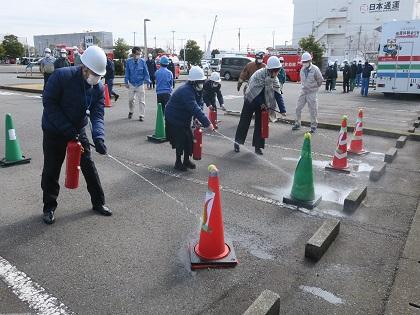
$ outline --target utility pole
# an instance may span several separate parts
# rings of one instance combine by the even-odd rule
[[[136,32],[133,32],[134,36],[134,39],[133,48],[136,44]]]
[[[316,22],[312,21],[312,29],[311,34],[313,37],[315,30],[315,23]]]
[[[275,48],[274,44],[275,40],[275,32],[273,29],[272,36],[272,45],[273,51]]]
[[[146,22],[151,21],[151,20],[146,18],[145,20],[144,18],[144,57],[146,61],[147,59],[148,52],[147,47],[147,35],[146,26]]]
[[[360,48],[360,42],[361,36],[362,26],[361,24],[359,30],[358,35],[358,39],[357,52],[357,54]]]
[[[154,36],[154,49],[156,49],[156,36]]]
[[[240,38],[241,36],[240,29],[239,27],[238,34],[239,48],[239,52],[241,49],[241,45]]]
[[[175,31],[174,30],[170,31],[172,32],[172,53],[173,55],[175,51],[174,44],[174,35]]]

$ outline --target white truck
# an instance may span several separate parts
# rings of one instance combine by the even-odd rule
[[[408,21],[398,21],[386,23],[382,26],[382,34],[379,48],[376,85],[376,91],[382,92],[386,95],[399,93],[412,94],[420,94],[420,20],[412,20]]]

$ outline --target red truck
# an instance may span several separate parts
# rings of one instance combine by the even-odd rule
[[[270,53],[266,53],[262,62],[267,63],[268,58],[271,56],[283,57],[284,61],[283,66],[286,72],[286,77],[288,81],[296,82],[300,81],[300,71],[302,66],[300,58],[300,54],[296,51],[291,51],[271,51]],[[255,58],[255,54],[250,53],[246,56]]]

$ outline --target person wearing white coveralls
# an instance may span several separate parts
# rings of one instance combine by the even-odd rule
[[[311,133],[315,133],[317,126],[317,110],[318,108],[317,93],[319,89],[322,85],[323,77],[320,70],[317,66],[312,64],[312,56],[307,52],[302,54],[301,60],[303,66],[300,72],[301,84],[301,91],[300,95],[298,99],[296,110],[296,120],[292,130],[296,130],[300,129],[301,123],[301,113],[303,108],[307,103],[310,112],[311,120]]]

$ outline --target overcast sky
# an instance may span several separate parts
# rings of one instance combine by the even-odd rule
[[[154,36],[156,36],[157,47],[166,48],[170,43],[172,47],[172,30],[175,30],[175,49],[179,50],[182,38],[196,40],[203,50],[205,39],[209,40],[215,15],[218,15],[212,44],[212,48],[227,49],[238,49],[238,28],[241,27],[241,49],[251,48],[262,49],[272,45],[273,31],[276,45],[292,41],[293,11],[292,0],[240,1],[219,0],[205,1],[190,0],[162,1],[125,0],[103,0],[35,1],[21,0],[23,1],[7,1],[0,11],[0,34],[7,34],[11,33],[23,37],[27,37],[29,44],[33,45],[33,35],[81,32],[88,30],[99,31],[112,31],[114,41],[119,37],[123,37],[129,44],[133,44],[134,36],[132,32],[136,32],[136,44],[143,44],[143,19],[148,18],[152,21],[147,23],[148,47],[154,47]]]

